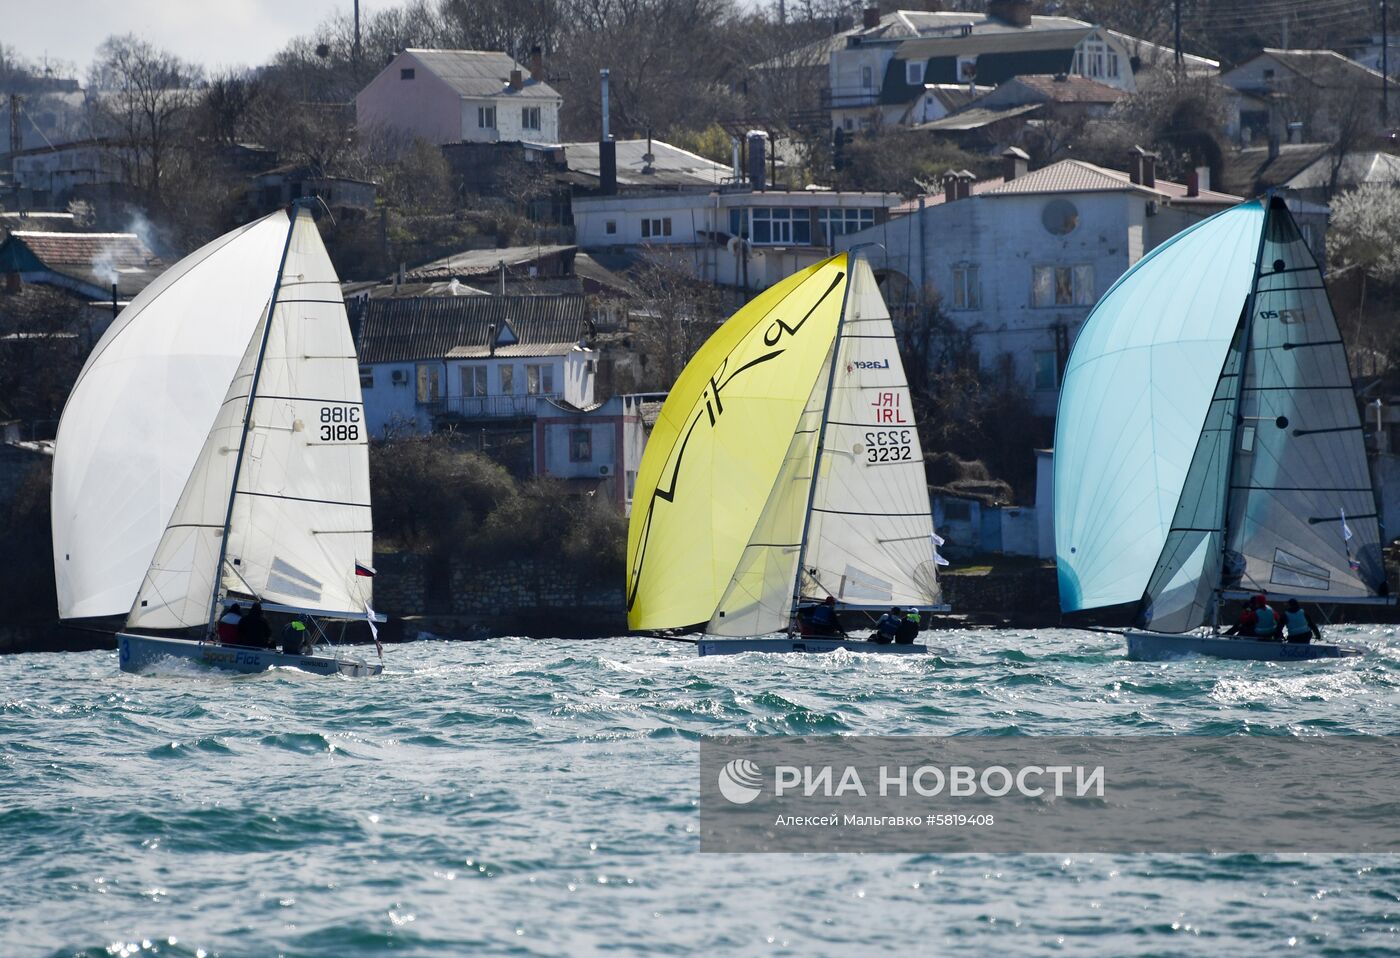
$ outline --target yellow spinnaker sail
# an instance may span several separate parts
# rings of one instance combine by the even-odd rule
[[[697,352],[673,387],[649,439],[638,473],[629,528],[627,598],[629,627],[636,629],[677,627],[708,621],[723,597],[776,480],[795,429],[836,335],[847,284],[847,257],[843,253],[800,272],[769,288],[732,316]]]

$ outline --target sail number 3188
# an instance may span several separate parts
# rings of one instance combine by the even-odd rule
[[[912,460],[912,429],[870,431],[865,434],[867,463],[878,463]]]
[[[324,442],[351,442],[358,441],[360,437],[360,409],[356,406],[321,406],[320,411],[320,440]]]

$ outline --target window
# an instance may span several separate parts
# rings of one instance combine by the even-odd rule
[[[833,246],[835,237],[855,232],[874,225],[874,210],[868,209],[822,209],[818,211],[818,222],[822,235],[823,245]]]
[[[553,395],[553,369],[552,365],[526,364],[526,392],[530,395]]]
[[[664,218],[643,218],[641,222],[643,238],[670,236],[672,229],[672,221],[670,217]]]
[[[461,387],[461,395],[468,397],[479,397],[488,395],[487,375],[489,369],[484,365],[465,365],[460,367]]]
[[[419,364],[416,369],[417,375],[417,403],[423,403],[435,402],[441,398],[440,366],[434,364]]]
[[[843,121],[843,129],[848,132],[853,131],[855,126],[853,118],[849,117],[845,117]]]
[[[617,231],[617,224],[615,220],[609,220],[605,222],[605,233],[608,235],[615,235]]]
[[[1058,385],[1058,374],[1056,353],[1052,350],[1034,352],[1033,356],[1034,368],[1034,389],[1039,390],[1055,390]]]
[[[513,382],[514,380],[514,366],[510,365],[502,365],[499,371],[501,394],[506,395],[510,395],[514,394]]]
[[[863,90],[869,90],[873,89],[873,67],[866,65],[861,67],[862,85]]]
[[[922,61],[911,61],[906,64],[906,81],[909,86],[922,86],[924,83],[925,69],[926,64]]]
[[[980,267],[973,265],[953,267],[953,297],[952,308],[959,310],[974,310],[980,308]]]
[[[496,126],[496,110],[494,106],[478,107],[478,127],[484,129],[494,129]]]
[[[943,506],[944,518],[945,522],[971,522],[972,514],[971,502],[959,500],[945,500]]]
[[[522,128],[528,130],[539,130],[541,127],[541,111],[539,107],[524,107],[522,110]]]
[[[1118,76],[1118,60],[1117,53],[1111,49],[1106,42],[1095,40],[1088,40],[1081,44],[1074,56],[1072,71],[1077,74],[1094,78]]]
[[[1119,78],[1119,58],[1117,52],[1109,50],[1107,56],[1107,76],[1111,78]]]
[[[569,452],[570,462],[579,463],[592,462],[591,435],[591,429],[570,429],[569,440]]]
[[[362,389],[374,388],[374,371],[372,366],[359,366],[360,385]]]
[[[1033,280],[1032,303],[1034,307],[1072,306],[1091,305],[1094,301],[1093,266],[1085,264],[1072,266],[1037,266],[1033,268]]]
[[[401,68],[400,75],[401,80],[413,80],[415,77],[415,68]]]

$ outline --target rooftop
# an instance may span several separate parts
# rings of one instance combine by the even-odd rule
[[[1067,159],[1000,183],[996,188],[986,190],[987,195],[998,195],[1135,191],[1163,197],[1175,202],[1192,202],[1219,205],[1230,205],[1243,201],[1240,196],[1209,190],[1201,190],[1196,197],[1188,196],[1188,186],[1158,178],[1152,188],[1133,183],[1127,172],[1105,168],[1079,160]]]
[[[1282,185],[1329,151],[1328,144],[1281,144],[1276,157],[1270,158],[1268,146],[1263,146],[1225,153],[1220,184],[1224,189],[1245,195],[1253,195],[1270,186]]]
[[[407,48],[404,53],[410,55],[462,97],[490,97],[506,95],[527,99],[559,99],[559,94],[545,82],[532,79],[528,71],[504,52]],[[508,89],[511,71],[521,71],[523,82],[519,89],[513,90]]]
[[[1343,158],[1336,177],[1337,187],[1350,188],[1369,183],[1392,185],[1400,184],[1400,157],[1376,151],[1360,151],[1349,153]],[[1325,155],[1315,160],[1283,184],[1288,188],[1297,190],[1308,189],[1329,189],[1332,184],[1334,157]]]
[[[352,305],[360,328],[358,348],[361,362],[365,364],[484,357],[493,356],[492,339],[497,343],[493,355],[523,357],[559,355],[573,349],[588,334],[588,310],[583,296],[452,296],[366,300]]]
[[[1321,88],[1345,88],[1355,85],[1379,91],[1384,81],[1382,74],[1331,50],[1266,49],[1225,74],[1222,78],[1228,84],[1232,77],[1260,58],[1270,58],[1296,75]],[[1251,84],[1244,89],[1258,89],[1258,84]]]
[[[1045,75],[1038,74],[1019,76],[1002,84],[997,92],[1007,91],[1005,95],[1013,95],[1023,88],[1026,99],[1034,99],[1044,102],[1113,104],[1127,97],[1127,92],[1090,78],[1072,74]]]
[[[615,140],[618,185],[623,186],[663,188],[672,187],[713,187],[732,180],[733,173],[730,167],[659,140]],[[596,141],[563,144],[569,169],[595,178],[600,176],[599,145]],[[645,158],[649,145],[653,160],[648,164]],[[644,171],[650,165],[651,172]]]
[[[27,272],[48,271],[105,292],[115,283],[121,296],[125,298],[136,294],[163,272],[165,266],[135,233],[69,233],[14,230],[0,247],[0,271]]]

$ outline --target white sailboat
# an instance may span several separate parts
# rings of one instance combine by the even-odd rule
[[[1064,613],[1115,608],[1136,627],[1125,632],[1130,659],[1157,659],[1199,654],[1241,659],[1294,660],[1356,654],[1348,647],[1221,636],[1221,603],[1258,594],[1322,606],[1388,604],[1376,506],[1346,354],[1317,263],[1282,200],[1272,197],[1236,206],[1190,228],[1144,257],[1099,302],[1081,332],[1066,367],[1056,426],[1055,521],[1061,604]]]
[[[722,326],[685,368],[660,413],[639,470],[629,531],[628,622],[633,629],[666,629],[705,623],[701,655],[746,652],[825,652],[840,648],[889,653],[925,653],[924,644],[890,644],[798,634],[794,619],[799,603],[833,596],[839,610],[941,609],[936,547],[922,454],[893,327],[868,263],[854,255],[840,254],[788,278],[756,297]]]
[[[367,437],[364,429],[357,360],[336,275],[307,205],[299,203],[219,238],[179,262],[133,301],[95,346],[65,406],[56,441],[52,501],[55,571],[61,619],[126,614],[126,628],[118,634],[120,665],[131,672],[172,656],[245,673],[284,665],[322,674],[377,674],[383,667],[333,650],[304,656],[216,643],[216,622],[231,601],[262,601],[265,611],[325,619],[382,621],[371,608],[372,540]]]

